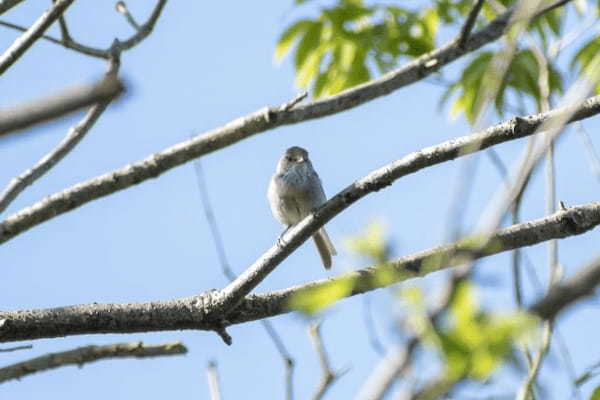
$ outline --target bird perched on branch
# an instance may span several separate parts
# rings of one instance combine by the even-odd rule
[[[295,146],[286,150],[277,165],[276,171],[271,179],[268,191],[268,198],[273,215],[288,229],[303,219],[326,201],[326,197],[319,177],[312,165],[306,150],[300,147]],[[323,226],[313,236],[314,241],[325,268],[329,269],[332,264],[332,256],[336,255],[336,251]]]

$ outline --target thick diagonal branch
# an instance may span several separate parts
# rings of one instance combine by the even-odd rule
[[[426,76],[462,56],[502,36],[511,14],[507,12],[490,23],[483,29],[471,35],[463,48],[459,48],[455,41],[415,60],[398,69],[370,82],[328,98],[306,105],[298,105],[292,109],[281,107],[262,110],[237,119],[222,127],[210,131],[203,135],[176,145],[123,168],[82,183],[64,191],[51,196],[5,220],[0,228],[0,243],[5,241],[30,228],[55,216],[71,210],[81,205],[152,178],[193,159],[218,150],[256,134],[287,124],[291,124],[322,117],[347,110],[425,78]]]
[[[15,40],[11,46],[0,56],[0,76],[21,57],[44,33],[56,19],[60,17],[67,8],[72,4],[74,0],[58,0],[53,4],[51,8],[44,13],[28,30]]]
[[[120,94],[124,89],[122,83],[114,74],[109,74],[96,83],[84,85],[63,91],[50,97],[8,109],[0,110],[0,136],[28,127],[41,122],[60,117],[80,109],[99,103],[110,101]]]
[[[317,281],[277,291],[245,297],[237,308],[227,315],[223,315],[217,301],[217,291],[208,291],[196,296],[172,300],[125,304],[90,304],[47,309],[12,311],[0,311],[0,342],[6,342],[85,334],[146,332],[172,330],[217,330],[224,326],[259,320],[293,311],[290,304],[291,299],[301,293],[306,293],[317,288],[323,288],[341,281],[353,283],[352,289],[342,297],[355,295],[461,264],[466,258],[477,259],[517,248],[534,245],[549,240],[581,234],[600,224],[600,203],[591,203],[563,210],[543,218],[511,226],[496,232],[485,248],[477,247],[479,237],[464,240],[394,260],[383,266],[376,266],[341,275],[335,278]]]
[[[529,135],[535,132],[539,126],[550,121],[567,119],[572,121],[600,111],[600,95],[589,99],[578,107],[568,107],[526,117],[519,117],[491,127],[481,132],[455,139],[418,151],[378,169],[352,184],[328,201],[312,215],[306,218],[289,230],[287,243],[283,246],[275,245],[265,253],[237,278],[220,292],[218,299],[225,313],[233,308],[263,280],[281,262],[323,225],[344,210],[368,194],[383,189],[402,177],[430,166],[478,151],[502,142]]]

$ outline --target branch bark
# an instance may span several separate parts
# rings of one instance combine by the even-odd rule
[[[338,214],[360,199],[368,194],[382,189],[390,185],[399,178],[430,166],[478,151],[502,142],[535,133],[539,126],[557,121],[575,120],[592,110],[596,113],[600,112],[600,95],[587,100],[578,107],[565,107],[523,118],[519,117],[491,127],[481,132],[448,141],[436,146],[428,147],[378,169],[349,186],[324,204],[321,208],[290,229],[287,234],[288,238],[283,246],[276,245],[263,254],[259,259],[219,293],[217,301],[225,314],[236,306],[247,295],[280,263],[318,229]]]
[[[600,284],[600,258],[597,258],[584,268],[580,269],[573,277],[552,286],[547,295],[540,299],[529,308],[530,312],[544,319],[553,320],[559,312],[574,303],[588,296],[592,295],[597,286]]]
[[[74,0],[58,0],[53,4],[51,8],[44,13],[27,31],[14,41],[12,45],[0,56],[0,76],[17,61],[44,33],[57,18],[62,15],[65,10],[72,4]],[[9,8],[12,5],[8,4]]]
[[[2,14],[9,10],[24,0],[0,0],[0,14]]]
[[[15,311],[0,311],[0,342],[6,342],[86,334],[147,332],[173,330],[217,330],[226,326],[259,320],[293,311],[289,301],[295,296],[342,281],[352,280],[354,285],[351,291],[342,297],[348,297],[448,268],[463,263],[466,257],[476,259],[521,247],[529,246],[550,240],[581,234],[600,224],[600,201],[570,208],[546,217],[501,229],[494,234],[487,247],[473,251],[479,237],[471,238],[394,260],[383,266],[376,266],[341,275],[335,278],[316,281],[282,290],[246,297],[237,308],[227,315],[223,315],[217,301],[218,291],[213,290],[194,296],[173,300],[123,304],[89,304],[47,309],[39,309]]]
[[[130,165],[79,184],[71,188],[55,194],[23,210],[4,221],[0,227],[0,243],[4,242],[24,231],[55,216],[71,210],[88,202],[124,189],[159,175],[190,160],[223,148],[256,134],[284,125],[301,122],[341,112],[392,92],[422,79],[443,66],[480,47],[501,37],[511,15],[512,10],[490,22],[486,27],[470,36],[463,48],[459,48],[455,40],[442,47],[409,63],[404,66],[377,79],[334,96],[305,105],[298,105],[291,109],[289,107],[267,108],[237,119],[221,127],[208,132],[201,136],[178,144]]]
[[[99,103],[110,101],[120,94],[124,89],[121,81],[114,74],[108,74],[101,80],[93,84],[89,84],[66,90],[51,97],[35,101],[31,103],[15,107],[11,109],[0,110],[0,136],[28,127],[41,122],[60,117],[80,109]]]
[[[141,342],[134,342],[132,343],[123,343],[100,346],[91,345],[64,352],[53,353],[15,364],[0,368],[0,383],[15,379],[19,379],[23,377],[31,374],[69,365],[75,365],[79,366],[103,359],[124,358],[144,358],[160,356],[187,354],[187,348],[179,342],[148,346]]]

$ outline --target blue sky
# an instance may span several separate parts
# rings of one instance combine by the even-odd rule
[[[295,16],[290,0],[286,2],[170,2],[150,39],[123,55],[122,72],[129,89],[125,97],[110,107],[83,142],[67,158],[23,194],[7,209],[6,216],[59,190],[117,168],[268,105],[279,105],[295,96],[291,63],[273,64],[273,52],[277,37]],[[3,278],[0,284],[0,308],[6,310],[53,307],[90,302],[136,302],[189,296],[225,284],[202,208],[192,164],[186,164],[155,179],[93,202],[32,229],[2,246]],[[349,111],[323,119],[271,130],[201,159],[210,194],[232,269],[239,273],[273,244],[282,229],[270,213],[266,199],[267,183],[283,150],[295,144],[308,149],[329,197],[372,170],[418,149],[470,132],[465,120],[449,121],[447,109],[437,107],[443,88],[422,82]],[[217,360],[224,398],[283,398],[284,365],[258,322],[229,328],[235,344],[228,348],[215,334],[207,332],[172,332],[126,335],[93,335],[34,341],[32,350],[1,354],[0,365],[78,346],[140,340],[151,344],[181,339],[191,351],[183,357],[98,362],[79,369],[70,366],[0,386],[3,398],[24,399],[42,395],[47,399],[162,398],[209,399],[204,370],[209,359]],[[344,249],[344,239],[362,232],[373,219],[385,220],[397,257],[444,243],[451,198],[464,160],[457,160],[411,175],[357,203],[329,223],[327,228],[340,253],[331,271],[324,271],[312,243],[305,244],[285,261],[256,289],[260,292],[283,288],[367,265]],[[334,367],[351,369],[331,390],[329,398],[351,398],[380,359],[369,344],[363,320],[365,297],[369,298],[381,340],[387,347],[401,342],[395,324],[404,311],[392,288],[341,302],[323,315],[323,337]],[[0,79],[0,108],[52,93],[62,87],[99,78],[105,69],[104,63],[41,40]],[[53,147],[84,114],[80,113],[2,140],[0,144],[0,186],[29,167]],[[590,172],[579,137],[572,128],[557,143],[557,198],[573,205],[597,200],[599,183]],[[132,31],[111,2],[79,2],[68,10],[67,17],[73,36],[83,43],[107,48],[114,37],[127,38]],[[306,398],[316,389],[321,372],[307,333],[308,319],[296,314],[271,319],[296,362],[295,382],[296,398]],[[600,330],[596,302],[589,301],[560,318],[559,328],[568,346],[578,373],[600,359],[600,353],[591,350]],[[508,253],[481,262],[477,272],[480,299],[490,308],[509,312],[513,306]],[[464,227],[472,227],[502,181],[485,154],[480,154],[465,215]],[[594,257],[600,235],[596,231],[560,242],[560,259],[567,275]],[[568,378],[555,348],[541,378],[552,389],[547,398],[566,398]],[[543,174],[537,174],[526,195],[522,217],[528,219],[544,216]],[[49,2],[27,1],[2,17],[27,26],[42,13]],[[514,372],[506,371],[489,387],[468,394],[511,394],[519,382]],[[543,283],[546,276],[546,247],[537,245],[527,251]],[[506,164],[516,161],[526,142],[522,139],[496,147]],[[427,289],[433,301],[444,272],[411,283]],[[141,22],[150,11],[153,3],[131,0],[127,6]],[[7,48],[17,36],[15,32],[1,28],[0,47]],[[597,147],[597,119],[583,122]],[[527,300],[532,301],[538,293],[527,283]],[[595,384],[587,384],[582,393],[589,393]],[[457,73],[459,65],[447,71]]]

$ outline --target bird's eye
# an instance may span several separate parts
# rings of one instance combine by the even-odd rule
[[[291,162],[292,160],[293,159],[289,156],[286,156],[286,161]]]

